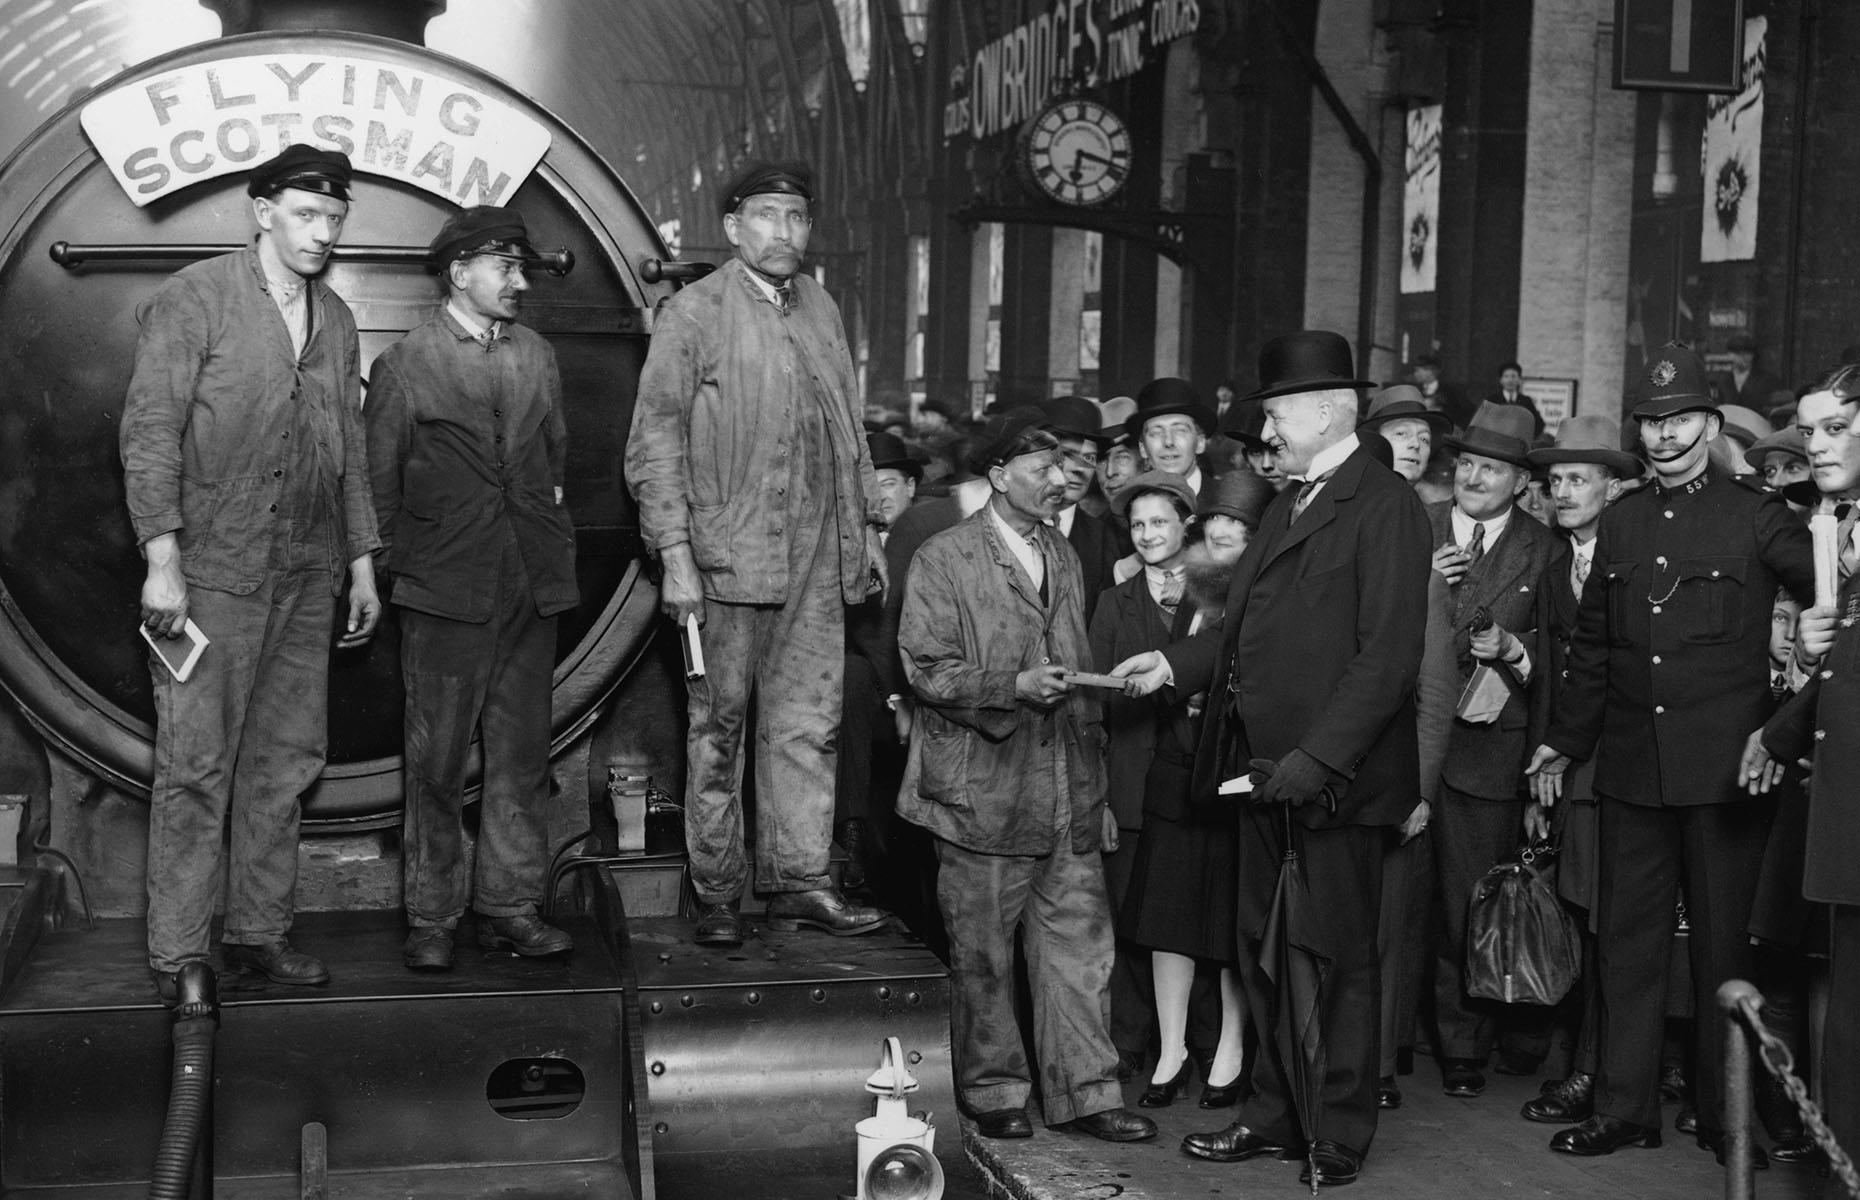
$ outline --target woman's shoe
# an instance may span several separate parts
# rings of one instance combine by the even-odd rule
[[[1191,1079],[1193,1064],[1191,1059],[1185,1058],[1180,1068],[1174,1077],[1161,1084],[1151,1083],[1140,1095],[1137,1103],[1139,1107],[1148,1108],[1168,1107]]]
[[[1232,1107],[1237,1104],[1241,1089],[1241,1077],[1237,1075],[1228,1085],[1205,1084],[1197,1105],[1204,1109],[1215,1109]]]

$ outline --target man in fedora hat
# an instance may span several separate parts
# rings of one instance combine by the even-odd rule
[[[1527,769],[1538,801],[1555,805],[1571,761],[1594,758],[1600,846],[1597,930],[1604,1021],[1592,1116],[1552,1138],[1552,1150],[1589,1156],[1660,1143],[1659,1079],[1666,970],[1674,924],[1648,915],[1674,911],[1683,877],[1696,1012],[1712,1013],[1717,986],[1753,970],[1748,932],[1750,910],[1770,823],[1770,805],[1744,795],[1737,772],[1744,740],[1773,710],[1768,669],[1771,608],[1779,585],[1813,602],[1812,550],[1807,530],[1778,499],[1711,465],[1707,446],[1720,423],[1702,361],[1688,347],[1672,342],[1652,356],[1632,411],[1654,473],[1654,481],[1603,512],[1557,702],[1548,728]],[[1703,1037],[1696,1063],[1699,1144],[1721,1154],[1727,1119],[1722,1064]]]
[[[1294,484],[1274,498],[1234,570],[1222,624],[1162,650],[1133,657],[1114,669],[1144,693],[1167,684],[1181,697],[1204,691],[1223,700],[1206,706],[1198,736],[1191,797],[1213,804],[1221,782],[1259,769],[1266,777],[1240,809],[1238,918],[1240,975],[1250,1012],[1277,1012],[1273,985],[1257,962],[1282,857],[1287,848],[1299,854],[1312,900],[1298,943],[1329,962],[1317,1019],[1326,1055],[1315,1122],[1305,1128],[1271,1029],[1262,1030],[1249,1098],[1231,1127],[1186,1138],[1186,1153],[1218,1161],[1241,1161],[1310,1145],[1320,1182],[1339,1185],[1355,1179],[1376,1129],[1379,973],[1377,938],[1383,856],[1390,831],[1413,811],[1419,792],[1414,696],[1426,621],[1428,521],[1415,492],[1358,440],[1359,392],[1375,385],[1356,376],[1348,343],[1336,333],[1306,330],[1272,339],[1261,349],[1258,393],[1267,417],[1260,435]]]
[[[1427,506],[1435,547],[1433,567],[1451,585],[1448,616],[1461,685],[1484,666],[1507,690],[1498,716],[1453,719],[1430,825],[1435,851],[1436,883],[1445,921],[1435,964],[1435,1006],[1444,1090],[1450,1096],[1473,1097],[1485,1090],[1483,1067],[1493,1044],[1498,1007],[1467,996],[1464,977],[1467,898],[1485,871],[1516,848],[1525,807],[1520,774],[1527,754],[1528,690],[1534,666],[1526,644],[1535,630],[1535,593],[1553,549],[1553,534],[1516,506],[1530,479],[1531,414],[1520,406],[1481,405],[1463,434],[1443,441],[1456,456],[1453,500]],[[1541,1020],[1528,1032],[1510,1029],[1498,1066],[1509,1074],[1530,1073],[1543,1055]]]
[[[1537,638],[1538,682],[1531,699],[1531,745],[1540,743],[1556,704],[1585,583],[1593,576],[1597,532],[1603,511],[1625,494],[1625,485],[1643,473],[1640,459],[1622,450],[1617,423],[1602,415],[1581,415],[1564,419],[1552,446],[1530,451],[1531,464],[1547,472],[1554,522],[1562,538],[1537,587]],[[1581,911],[1583,1008],[1571,1073],[1522,1107],[1525,1120],[1568,1125],[1591,1116],[1600,1031],[1599,982],[1595,962],[1594,916],[1597,845],[1592,761],[1573,765],[1564,778],[1564,799],[1550,814],[1534,801],[1526,810],[1526,832],[1533,837],[1549,837],[1553,821],[1559,850],[1558,891],[1565,901]]]
[[[836,303],[802,266],[813,222],[814,176],[805,164],[754,162],[740,171],[723,192],[722,228],[735,253],[721,268],[675,293],[659,311],[641,378],[624,461],[643,540],[664,569],[660,609],[681,629],[691,619],[701,625],[708,674],[688,688],[686,823],[692,881],[701,907],[695,937],[699,944],[727,947],[743,942],[741,898],[752,877],[744,850],[742,787],[744,727],[756,697],[756,887],[769,893],[768,924],[784,932],[804,925],[840,936],[879,929],[886,914],[842,897],[828,874],[846,606],[883,592],[888,577],[880,511],[858,400],[860,388]]]
[[[1165,471],[1187,478],[1190,488],[1199,493],[1204,481],[1200,457],[1207,449],[1208,437],[1215,431],[1216,419],[1191,383],[1180,378],[1164,377],[1150,381],[1137,393],[1135,410],[1128,419],[1125,428],[1143,456],[1148,469]]]
[[[1065,537],[1079,557],[1084,589],[1083,594],[1088,625],[1101,593],[1113,584],[1112,570],[1122,551],[1110,523],[1083,510],[1081,503],[1093,485],[1100,456],[1113,440],[1101,429],[1101,412],[1092,401],[1074,395],[1045,400],[1038,406],[1046,414],[1048,427],[1060,441],[1068,483],[1061,509],[1054,519],[1055,528]]]
[[[1451,423],[1446,415],[1427,406],[1418,388],[1410,384],[1394,384],[1376,394],[1359,426],[1360,431],[1374,432],[1389,443],[1392,453],[1392,468],[1412,485],[1425,473],[1434,450],[1451,431]]]
[[[283,984],[322,985],[330,978],[322,961],[289,945],[298,859],[299,802],[326,765],[327,679],[332,624],[338,647],[359,646],[371,636],[380,614],[372,556],[379,549],[359,397],[360,359],[354,315],[321,277],[348,216],[352,165],[342,153],[294,143],[250,172],[249,237],[243,248],[178,270],[139,310],[140,332],[120,430],[126,503],[146,568],[139,613],[148,634],[179,639],[190,622],[210,641],[185,683],[151,653],[156,719],[147,870],[149,963],[158,994],[172,1004],[178,968],[207,958],[221,879],[221,846],[231,816],[222,952],[227,968]],[[337,601],[347,574],[347,604]]]

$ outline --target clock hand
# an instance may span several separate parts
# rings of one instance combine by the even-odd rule
[[[1075,152],[1075,161],[1074,172],[1075,180],[1083,162],[1088,161],[1100,164],[1107,168],[1107,173],[1117,176],[1123,175],[1128,167],[1122,162],[1081,149]]]

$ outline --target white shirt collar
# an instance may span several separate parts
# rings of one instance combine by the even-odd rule
[[[1291,477],[1300,482],[1311,480],[1337,468],[1359,447],[1359,441],[1357,436],[1353,431],[1342,440],[1316,453],[1304,475]]]
[[[1571,538],[1573,551],[1576,557],[1592,561],[1598,538],[1592,535],[1586,542]]]
[[[1072,528],[1076,518],[1078,506],[1075,504],[1062,509],[1055,517],[1051,524],[1061,537],[1069,537]]]
[[[1185,480],[1189,487],[1198,497],[1202,488],[1203,476],[1198,464],[1191,466],[1191,471],[1184,476]]]
[[[1044,576],[1044,558],[1033,539],[1038,538],[1038,526],[1030,536],[1021,534],[1008,524],[991,501],[986,508],[1002,539],[1037,587],[1042,584]]]
[[[1143,570],[1148,591],[1153,601],[1161,605],[1168,582],[1181,576],[1183,566],[1179,563],[1174,567],[1166,569],[1144,563]]]
[[[1497,516],[1478,522],[1466,514],[1455,504],[1451,509],[1451,519],[1456,543],[1463,546],[1470,540],[1475,523],[1485,526],[1484,547],[1490,549],[1507,526],[1512,516],[1517,510],[1515,504]]]

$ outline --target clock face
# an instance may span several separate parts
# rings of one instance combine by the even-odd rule
[[[1103,105],[1088,99],[1067,99],[1051,105],[1032,121],[1025,143],[1026,166],[1041,191],[1064,204],[1084,206],[1102,202],[1117,193],[1129,177],[1131,162],[1129,129],[1117,115]]]

